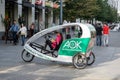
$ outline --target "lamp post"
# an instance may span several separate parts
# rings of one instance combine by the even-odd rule
[[[63,20],[63,4],[62,0],[60,0],[60,26],[62,24]]]
[[[45,10],[46,9],[42,9],[42,24],[43,22],[42,26],[43,25],[42,29],[45,29]],[[44,8],[45,6],[45,0],[42,0],[42,7]]]

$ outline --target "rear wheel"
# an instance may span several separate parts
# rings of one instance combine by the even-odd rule
[[[92,65],[95,61],[95,56],[93,52],[90,52],[89,57],[87,57],[88,65]]]
[[[30,62],[34,59],[34,55],[31,54],[24,49],[22,52],[21,56],[24,61],[26,62]]]
[[[85,55],[80,53],[78,54],[76,54],[73,58],[73,64],[76,68],[81,69],[85,68],[87,65],[87,59]]]

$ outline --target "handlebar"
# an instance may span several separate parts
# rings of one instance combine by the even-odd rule
[[[45,37],[43,37],[47,40],[51,40],[49,39],[52,38],[50,35],[45,35]]]

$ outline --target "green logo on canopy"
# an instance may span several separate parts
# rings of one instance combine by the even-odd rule
[[[72,41],[67,41],[63,46],[62,50],[66,50],[77,51],[81,51],[81,49],[82,49],[80,45],[82,42],[81,41],[71,40]]]
[[[60,48],[58,54],[59,52],[59,56],[60,55],[72,56],[79,52],[81,52],[85,53],[87,49],[89,42],[90,38],[73,38],[75,39],[70,39],[63,41],[63,42]]]

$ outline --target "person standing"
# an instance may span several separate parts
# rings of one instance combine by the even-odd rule
[[[19,29],[18,25],[16,24],[16,20],[14,20],[14,22],[9,31],[13,32],[12,33],[13,40],[13,44],[16,45],[17,43],[17,39],[18,41],[17,37],[18,39],[17,34],[17,33]]]
[[[102,44],[102,29],[103,31],[101,24],[99,22],[96,26],[96,44],[97,46],[101,46]]]
[[[34,34],[35,24],[33,22],[30,26],[30,36],[31,38]]]
[[[109,26],[106,24],[104,24],[103,27],[103,36],[104,46],[107,46],[108,47],[109,35]]]
[[[19,33],[20,32],[22,45],[23,47],[25,42],[25,37],[27,37],[27,29],[24,25],[22,22],[20,30],[16,33]]]

